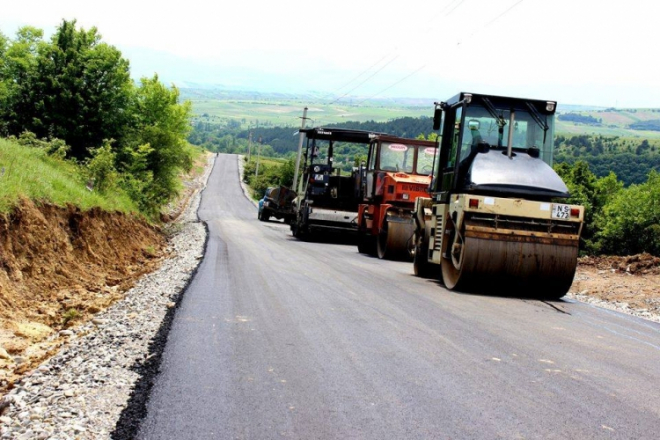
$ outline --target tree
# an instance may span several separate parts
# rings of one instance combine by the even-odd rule
[[[26,26],[19,29],[14,40],[10,40],[0,33],[0,129],[4,135],[11,134],[18,135],[25,131],[25,127],[21,126],[17,120],[30,106],[28,105],[32,92],[28,84],[35,70],[38,50],[45,43],[42,41],[43,31],[30,26]]]
[[[102,145],[105,139],[121,140],[126,114],[125,109],[130,99],[131,85],[128,62],[117,49],[102,42],[96,28],[76,30],[76,20],[70,22],[63,21],[52,38],[50,44],[37,44],[36,63],[25,77],[18,79],[19,94],[17,102],[14,131],[30,130],[40,137],[55,137],[65,140],[71,147],[71,154],[78,159],[89,157],[89,149]]]
[[[602,251],[610,254],[625,255],[648,252],[660,257],[660,172],[650,171],[647,182],[637,185],[632,185],[625,189],[616,192],[604,208],[598,219],[601,228],[597,235]]]
[[[6,37],[0,31],[0,134],[7,135],[7,125],[6,118],[9,106],[8,99],[9,101],[9,92],[12,82],[6,71],[7,69],[6,53],[9,42],[8,38]]]
[[[599,208],[594,205],[594,198],[596,183],[596,176],[590,171],[587,163],[582,161],[577,161],[572,167],[564,163],[555,166],[555,170],[565,183],[569,189],[570,197],[566,202],[583,206],[585,210],[583,228],[581,236],[581,248],[589,252],[593,251],[594,221],[594,212]]]
[[[181,169],[189,170],[192,166],[192,159],[186,139],[190,129],[191,105],[189,101],[179,104],[179,90],[175,87],[169,89],[159,81],[156,74],[152,78],[142,78],[127,112],[131,119],[131,126],[119,161],[123,164],[123,169],[129,171],[135,167],[134,159],[138,156],[143,164],[140,168],[141,172],[148,170],[150,174],[150,182],[142,188],[141,202],[144,209],[152,212],[170,201],[179,191],[177,176]]]

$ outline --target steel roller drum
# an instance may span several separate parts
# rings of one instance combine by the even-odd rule
[[[411,238],[415,230],[415,226],[410,219],[392,219],[392,217],[388,217],[386,233],[379,234],[377,246],[378,257],[382,259],[384,258],[391,259],[411,259],[408,249]]]
[[[500,240],[468,236],[465,239],[460,258],[457,265],[450,259],[443,258],[442,265],[443,278],[448,289],[463,289],[488,293],[511,294],[548,299],[557,299],[563,296],[571,286],[577,266],[578,245],[560,245],[546,242],[536,241],[530,238],[518,239],[514,236],[507,240]]]

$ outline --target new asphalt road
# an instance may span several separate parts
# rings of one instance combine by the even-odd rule
[[[255,206],[241,193],[236,155],[220,155],[202,197],[199,217],[209,225],[207,253],[176,314],[138,438],[145,439],[558,439],[657,439],[660,435],[660,324],[574,302],[550,302],[449,292],[435,281],[414,277],[411,263],[385,261],[359,254],[354,245],[296,241],[282,222],[258,222]]]

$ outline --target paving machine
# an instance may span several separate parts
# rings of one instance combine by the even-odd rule
[[[355,167],[350,175],[341,175],[341,169],[334,164],[334,150],[337,143],[369,144],[378,134],[368,131],[333,128],[310,128],[300,130],[306,140],[302,177],[298,189],[298,197],[295,202],[296,217],[291,223],[291,231],[295,238],[310,239],[315,233],[326,232],[353,233],[357,232],[357,214],[360,197],[360,171]]]
[[[412,215],[415,201],[418,197],[428,197],[428,190],[437,150],[437,142],[421,140],[406,139],[384,135],[379,135],[370,142],[367,164],[362,174],[362,201],[358,210],[358,250],[363,253],[376,254],[379,258],[398,259],[407,259],[412,256],[413,244],[412,239],[415,227]]]
[[[448,289],[467,289],[496,290],[546,299],[557,299],[563,296],[571,286],[577,265],[578,246],[584,215],[584,207],[564,203],[569,194],[565,184],[552,168],[554,141],[554,120],[556,102],[493,96],[470,93],[461,93],[446,102],[436,103],[434,129],[442,128],[442,140],[434,169],[430,198],[418,198],[414,207],[415,228],[414,272],[417,276],[440,277]]]

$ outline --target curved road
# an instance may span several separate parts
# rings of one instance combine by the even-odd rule
[[[282,222],[259,223],[254,205],[243,196],[239,184],[236,155],[220,155],[203,196],[199,214],[209,227],[209,244],[203,261],[177,312],[138,438],[145,439],[519,439],[656,439],[660,434],[660,325],[618,313],[564,301],[549,303],[522,299],[450,293],[435,282],[414,277],[410,263],[382,261],[358,254],[355,246],[298,242]]]

